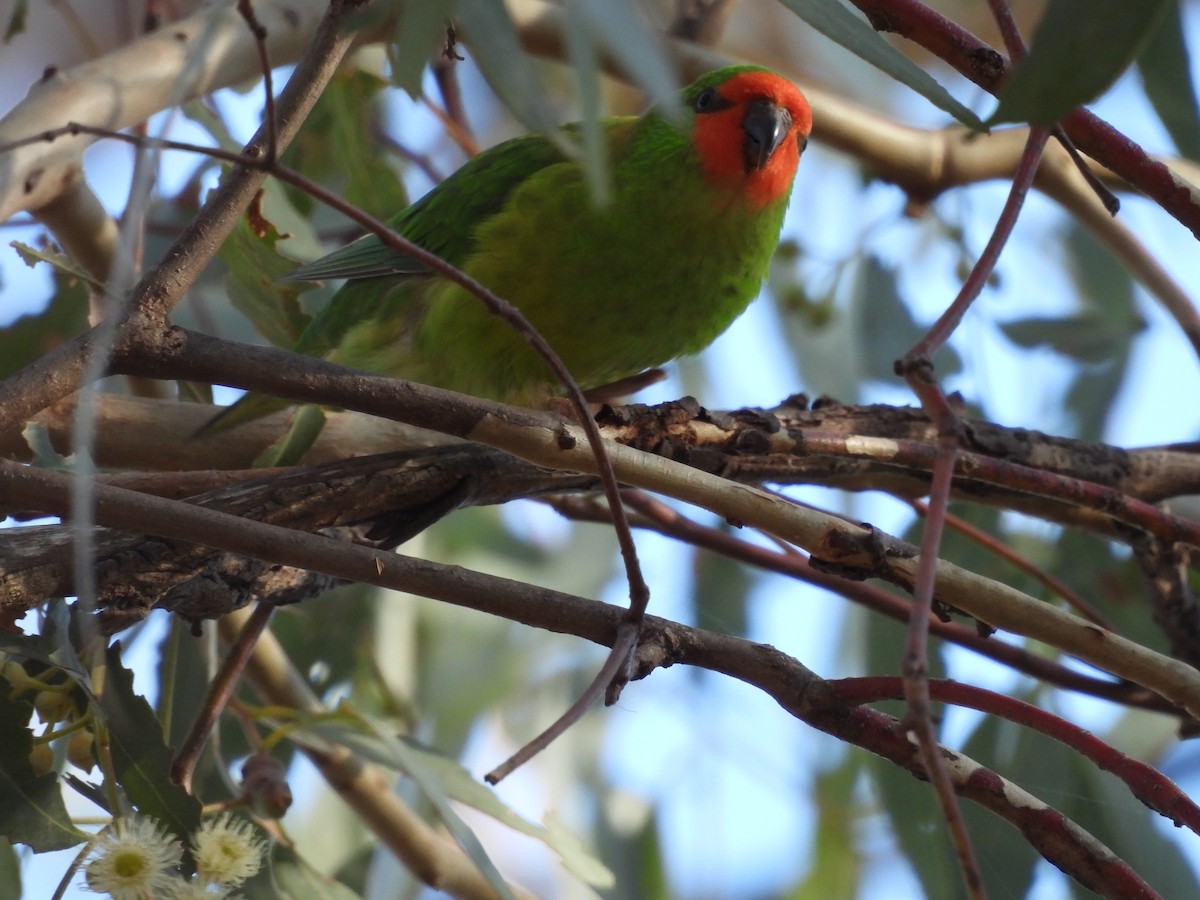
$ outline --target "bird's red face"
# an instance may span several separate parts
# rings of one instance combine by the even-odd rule
[[[705,89],[693,99],[692,107],[695,114],[693,138],[707,177],[714,183],[743,196],[753,208],[759,208],[787,196],[796,172],[800,155],[807,143],[812,123],[811,110],[802,92],[786,79],[766,71],[739,72],[722,83]]]

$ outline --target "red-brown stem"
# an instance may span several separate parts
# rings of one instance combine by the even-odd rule
[[[1172,781],[1156,769],[1117,750],[1095,735],[1071,722],[1027,702],[976,686],[947,679],[933,679],[928,682],[931,696],[940,702],[977,710],[1015,723],[1043,734],[1088,758],[1103,770],[1110,772],[1123,781],[1138,800],[1176,825],[1183,825],[1200,835],[1200,808]],[[849,706],[903,698],[904,690],[901,679],[894,676],[874,676],[830,680],[826,682],[836,696]]]
[[[271,166],[277,159],[277,143],[275,104],[270,61],[266,42],[268,35],[266,28],[258,21],[250,0],[238,0],[237,10],[246,22],[255,40],[264,82],[264,111],[266,131],[266,145],[265,162]]]
[[[1150,198],[1200,239],[1200,193],[1178,178],[1168,166],[1151,158],[1138,144],[1086,109],[1079,108],[1062,121],[1063,129],[1083,152],[1118,175]],[[1008,60],[969,31],[917,0],[850,0],[862,11],[877,30],[894,32],[912,41],[940,58],[974,83],[995,94],[1010,72]]]
[[[1038,168],[1044,147],[1049,135],[1049,128],[1033,127],[1030,132],[1007,199],[991,237],[956,298],[919,342],[910,350],[901,364],[904,368],[902,374],[917,361],[931,359],[934,353],[944,345],[987,282],[1014,227]]]
[[[202,707],[192,728],[173,761],[170,774],[172,780],[190,792],[195,767],[217,720],[236,690],[237,683],[258,640],[266,628],[274,609],[273,605],[258,603],[230,649],[211,685]]]

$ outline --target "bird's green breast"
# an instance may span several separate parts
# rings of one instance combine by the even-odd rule
[[[476,226],[473,251],[462,265],[469,274],[518,307],[555,349],[584,389],[615,381],[706,346],[736,318],[757,293],[778,238],[787,199],[755,211],[738,197],[707,184],[690,143],[667,121],[652,116],[615,128],[612,142],[613,196],[605,208],[596,208],[580,165],[568,161],[542,168],[512,192],[501,210]],[[416,370],[409,375],[460,391],[530,403],[558,390],[545,367],[519,335],[485,309],[480,301],[454,285],[439,281],[433,285],[428,313],[415,338]]]

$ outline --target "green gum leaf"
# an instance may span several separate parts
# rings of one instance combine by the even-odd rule
[[[58,777],[53,773],[35,775],[29,760],[32,744],[32,735],[27,727],[32,711],[32,705],[24,700],[14,700],[9,695],[7,681],[0,684],[0,835],[9,841],[26,845],[38,853],[72,847],[86,840],[87,835],[74,827],[66,810]]]
[[[119,643],[108,649],[106,682],[99,699],[99,709],[108,731],[112,756],[118,782],[140,814],[155,818],[182,839],[199,826],[201,803],[170,779],[171,752],[163,740],[161,725],[146,699],[133,690],[133,674],[121,664]]]
[[[1081,105],[1092,102],[1111,86],[1140,53],[1153,34],[1168,6],[1169,0],[1051,0],[1034,32],[1028,55],[1015,69],[999,96],[999,105],[986,125],[1010,122],[1053,123]]]
[[[1200,110],[1190,73],[1190,58],[1184,35],[1182,13],[1178,2],[1171,0],[1169,11],[1151,35],[1137,62],[1145,92],[1180,153],[1193,160],[1200,160]]]
[[[838,0],[780,0],[784,5],[820,33],[926,98],[932,103],[972,129],[983,129],[983,123],[965,106],[959,102],[927,72],[906,57],[879,34],[865,21]]]

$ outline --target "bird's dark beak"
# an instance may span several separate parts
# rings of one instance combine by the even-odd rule
[[[748,172],[760,170],[766,165],[780,144],[789,132],[792,121],[790,113],[784,108],[777,105],[765,98],[759,98],[749,102],[743,122],[744,137],[744,155],[745,165]]]

